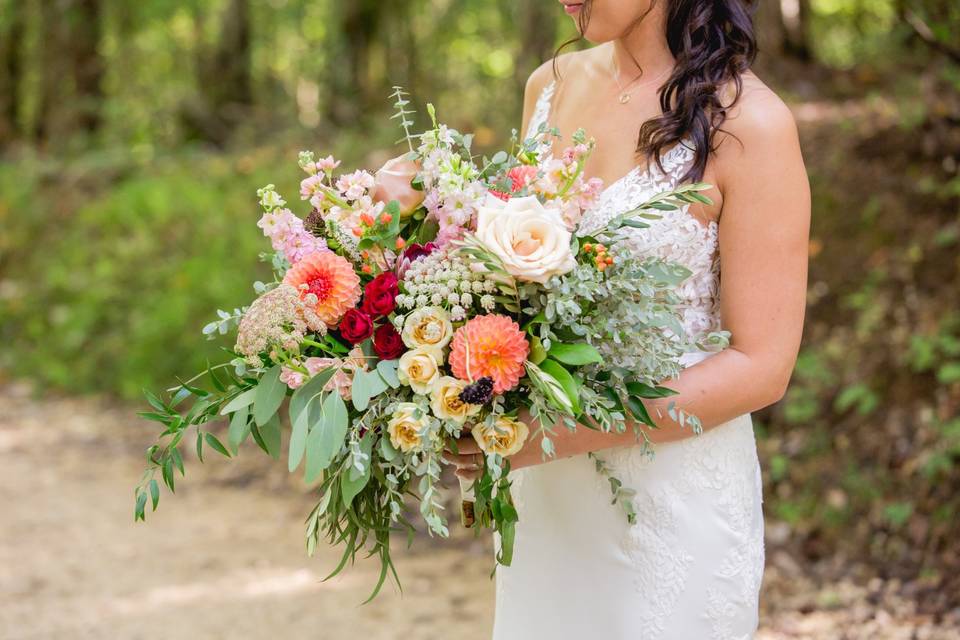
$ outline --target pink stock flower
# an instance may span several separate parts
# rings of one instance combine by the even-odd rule
[[[271,241],[272,248],[277,251],[282,251],[289,262],[295,264],[311,253],[327,250],[326,241],[314,236],[305,229],[303,221],[286,208],[277,212],[264,214],[257,225]]]
[[[367,194],[368,190],[372,189],[375,185],[375,180],[373,175],[366,171],[358,170],[350,174],[346,174],[340,177],[336,183],[336,187],[344,196],[347,200],[356,200]]]
[[[332,155],[328,155],[327,157],[318,159],[315,163],[316,168],[318,171],[322,171],[329,173],[338,167],[341,163],[340,161],[335,159]]]
[[[279,377],[280,381],[286,384],[291,389],[296,389],[303,385],[305,378],[303,373],[296,371],[285,366],[283,366]]]
[[[300,188],[301,199],[307,200],[320,192],[323,180],[323,176],[316,174],[308,177],[301,182]]]

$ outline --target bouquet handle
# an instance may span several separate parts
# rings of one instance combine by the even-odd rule
[[[475,498],[473,486],[474,480],[467,480],[463,478],[458,478],[460,487],[461,499],[461,522],[465,528],[472,528],[476,521],[475,508]]]

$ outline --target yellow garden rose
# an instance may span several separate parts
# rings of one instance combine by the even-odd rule
[[[423,307],[412,312],[405,317],[402,334],[403,341],[408,348],[413,349],[420,347],[432,347],[438,349],[445,347],[451,340],[453,333],[453,327],[448,313],[440,307]]]
[[[403,354],[399,360],[397,372],[400,382],[409,386],[417,393],[425,395],[429,393],[434,383],[440,376],[440,364],[442,360],[442,355],[439,349],[427,347],[419,347]]]
[[[423,450],[423,433],[427,423],[427,417],[421,413],[418,404],[404,402],[398,404],[387,425],[387,430],[392,444],[396,448],[406,453],[418,452]]]
[[[510,456],[521,450],[529,435],[529,428],[524,422],[505,416],[498,416],[492,427],[485,424],[474,425],[471,432],[481,450],[488,454],[494,453],[503,456]]]
[[[481,405],[475,405],[463,402],[460,398],[460,394],[468,383],[449,376],[442,376],[435,381],[431,393],[431,407],[435,416],[443,420],[448,420],[463,425],[467,418],[476,414],[482,409]]]

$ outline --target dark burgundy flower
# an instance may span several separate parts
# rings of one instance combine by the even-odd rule
[[[433,242],[429,242],[425,244],[412,243],[408,245],[403,254],[403,259],[412,262],[431,254],[435,250],[437,249],[437,245]]]
[[[391,323],[385,323],[378,327],[373,336],[373,348],[378,357],[384,360],[393,360],[399,358],[405,350],[405,346],[400,335]]]
[[[339,331],[342,337],[351,344],[355,345],[361,343],[373,334],[373,321],[367,313],[357,309],[350,309],[345,314],[339,326]]]
[[[364,297],[361,309],[372,317],[386,316],[393,312],[396,306],[396,298],[399,292],[397,275],[386,272],[379,275],[366,285],[364,292]]]
[[[488,377],[483,377],[466,386],[462,391],[460,395],[461,401],[467,404],[478,405],[486,405],[493,397],[494,382],[492,378]]]

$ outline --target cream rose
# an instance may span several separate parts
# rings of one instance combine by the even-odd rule
[[[494,453],[503,456],[510,456],[521,450],[529,435],[529,428],[524,422],[505,416],[498,416],[492,427],[485,424],[474,425],[471,432],[481,450],[488,454]]]
[[[575,260],[570,247],[572,234],[566,227],[560,211],[552,208],[545,208],[535,196],[511,198],[507,203],[489,194],[485,202],[478,212],[476,237],[502,260],[507,271],[520,280],[544,283],[552,276],[567,273],[575,267]]]
[[[439,307],[423,307],[412,312],[405,317],[401,335],[404,343],[408,348],[413,349],[420,347],[428,347],[438,349],[445,347],[451,340],[453,333],[453,329],[449,314],[443,309]]]
[[[405,159],[405,156],[399,156],[388,161],[381,169],[376,172],[373,196],[374,201],[386,203],[395,200],[399,203],[401,218],[407,218],[424,202],[425,192],[414,188],[411,183],[418,173],[418,167],[414,161]]]
[[[427,419],[416,403],[403,402],[398,404],[387,424],[387,429],[390,440],[394,447],[406,453],[423,451],[423,436],[427,423]]]
[[[482,406],[465,403],[460,398],[460,394],[468,383],[449,376],[441,376],[434,382],[431,392],[431,407],[435,416],[443,420],[448,420],[463,425],[467,418],[476,414],[481,410]]]
[[[425,395],[429,393],[434,383],[440,377],[440,364],[442,360],[442,356],[439,350],[429,347],[419,347],[403,354],[399,360],[397,372],[400,382],[409,386],[417,393]]]

